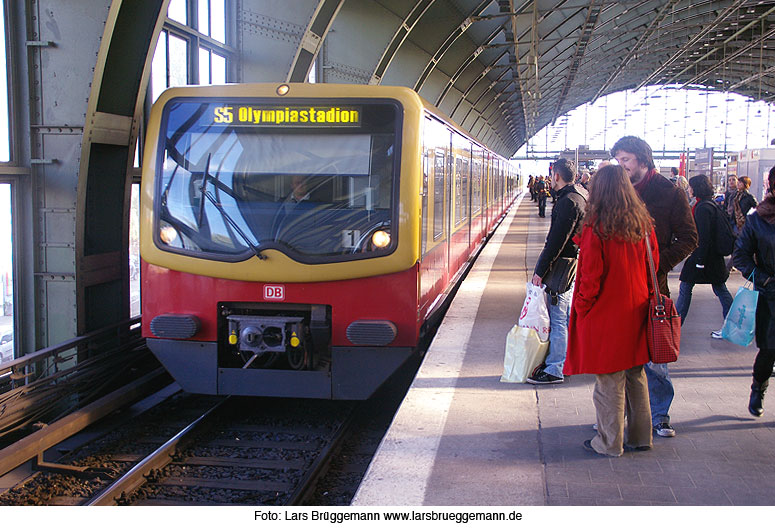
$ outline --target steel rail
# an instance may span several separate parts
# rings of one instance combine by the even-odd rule
[[[84,505],[91,506],[116,506],[119,498],[124,497],[135,491],[146,482],[149,474],[168,465],[172,460],[178,448],[189,442],[192,433],[208,419],[222,406],[229,400],[228,396],[212,407],[132,468],[128,472],[98,495]]]
[[[344,441],[352,426],[357,411],[352,411],[339,427],[328,444],[321,451],[305,474],[299,485],[294,490],[287,501],[283,504],[288,506],[299,505],[313,492],[318,479],[324,474],[336,450]]]

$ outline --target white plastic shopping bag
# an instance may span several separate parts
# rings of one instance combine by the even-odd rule
[[[523,383],[536,367],[544,361],[547,353],[549,342],[540,340],[536,331],[532,329],[524,328],[516,325],[508,332],[506,344],[503,375],[500,380],[502,382]]]
[[[520,327],[532,329],[536,331],[541,341],[547,341],[549,336],[550,322],[548,308],[546,302],[545,285],[538,287],[527,281],[526,298],[520,314],[518,324]]]

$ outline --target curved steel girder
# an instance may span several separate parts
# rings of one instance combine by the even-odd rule
[[[468,67],[471,66],[484,51],[486,46],[490,44],[503,30],[502,26],[493,31],[475,50],[473,50],[467,58],[460,63],[456,71],[451,75],[445,87],[437,97],[435,103],[436,107],[440,107],[445,97],[451,89],[460,78]],[[497,56],[495,61],[489,64],[493,64],[499,60],[507,52],[503,52]],[[487,70],[489,65],[483,67],[482,71]]]
[[[308,78],[321,47],[332,24],[345,0],[320,0],[307,26],[289,70],[287,82],[305,82]]]
[[[278,0],[242,0],[229,3],[234,7],[237,32],[236,45],[239,51],[238,79],[243,82],[270,82],[305,81],[324,39],[344,0],[295,0],[289,3]]]
[[[379,84],[386,71],[396,55],[399,49],[416,25],[436,0],[419,0],[412,10],[410,11],[396,30],[376,66],[371,79],[371,84]]]
[[[483,0],[473,9],[466,15],[462,17],[459,25],[455,26],[443,42],[434,53],[430,54],[430,59],[415,83],[413,87],[415,91],[420,92],[425,82],[437,65],[444,57],[447,52],[466,31],[473,23],[473,17],[478,16],[491,4],[492,0]]]
[[[155,45],[162,27],[169,0],[114,0],[110,8],[96,62],[83,134],[76,209],[76,269],[77,327],[79,335],[127,318],[129,310],[128,271],[128,213],[134,150],[138,132],[138,125]]]

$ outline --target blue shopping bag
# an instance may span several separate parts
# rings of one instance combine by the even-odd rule
[[[748,346],[753,341],[755,334],[755,323],[756,309],[759,292],[747,286],[752,283],[753,272],[745,285],[739,288],[735,296],[722,328],[722,338],[730,342],[743,346]]]

